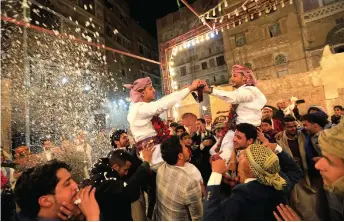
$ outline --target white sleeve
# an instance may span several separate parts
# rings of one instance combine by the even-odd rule
[[[222,159],[226,159],[226,163],[228,163],[230,160],[232,154],[233,148],[233,144],[234,132],[235,131],[229,130],[225,135],[222,142],[220,149],[223,152],[220,155],[220,156]]]
[[[252,91],[249,88],[245,87],[239,90],[229,91],[214,89],[211,95],[212,95],[221,99],[229,103],[236,104],[252,101],[254,99],[254,95]]]
[[[209,178],[207,186],[210,186],[217,185],[221,184],[222,176],[223,175],[215,172],[212,172],[210,178]]]
[[[190,92],[189,88],[185,88],[185,89],[172,93],[156,101],[148,103],[142,103],[142,104],[138,113],[141,117],[145,118],[161,114],[162,113],[167,110],[171,109],[174,105],[183,100]]]

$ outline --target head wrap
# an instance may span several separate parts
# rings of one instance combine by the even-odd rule
[[[344,160],[344,116],[342,116],[339,124],[335,126],[331,127],[333,128],[323,130],[319,135],[318,140],[319,146],[323,152],[335,156]],[[344,195],[344,177],[339,177],[334,183],[327,185],[324,186],[326,190],[333,193],[338,194],[342,196]]]
[[[286,185],[286,182],[279,174],[280,169],[279,160],[276,154],[268,148],[262,145],[256,144],[251,144],[245,151],[245,157],[247,158],[251,170],[256,179],[262,184],[269,186],[273,186],[277,190],[282,190],[284,185]]]
[[[323,152],[333,155],[340,158],[344,160],[344,116],[342,116],[339,124],[335,126],[332,127],[332,128],[321,131],[320,136],[319,134],[318,140],[319,146]]]
[[[214,130],[221,129],[225,128],[225,123],[217,123],[214,128]]]
[[[310,110],[314,110],[321,111],[325,113],[325,109],[321,106],[311,105],[308,110],[308,114],[310,111]]]
[[[148,77],[144,78],[137,79],[133,84],[124,84],[123,86],[128,89],[130,89],[130,99],[135,103],[139,102],[143,102],[142,95],[141,91],[146,87],[152,83],[151,79]]]
[[[264,106],[262,110],[266,110],[273,111],[273,109],[267,106]]]
[[[232,73],[238,73],[238,72],[243,74],[246,78],[247,76],[247,80],[246,84],[251,86],[255,86],[256,85],[256,81],[255,77],[253,73],[253,71],[246,67],[241,65],[234,65],[232,68]]]

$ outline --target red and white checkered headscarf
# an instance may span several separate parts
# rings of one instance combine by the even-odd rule
[[[238,72],[243,74],[243,75],[248,78],[247,79],[246,85],[255,86],[256,84],[256,79],[253,73],[253,71],[248,68],[244,66],[240,65],[237,64],[232,67],[232,73],[238,73]]]
[[[148,77],[145,78],[142,78],[138,79],[132,84],[124,84],[123,86],[128,89],[130,89],[130,99],[135,103],[139,102],[143,102],[142,93],[143,92],[139,92],[149,85],[153,83],[152,82],[150,78]]]

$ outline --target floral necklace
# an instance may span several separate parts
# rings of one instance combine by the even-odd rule
[[[162,119],[158,116],[153,116],[152,120],[151,121],[154,128],[154,129],[157,133],[156,137],[160,140],[160,143],[162,143],[168,139],[169,137],[170,139],[170,131],[167,125],[165,125]]]

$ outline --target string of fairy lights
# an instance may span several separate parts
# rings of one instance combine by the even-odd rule
[[[237,27],[244,23],[254,20],[260,17],[264,14],[267,15],[272,12],[277,10],[279,7],[284,8],[288,4],[293,4],[293,0],[247,0],[242,3],[243,4],[237,3],[238,7],[235,7],[231,10],[228,9],[233,7],[229,5],[229,0],[224,0],[219,2],[216,6],[208,10],[204,13],[198,16],[200,20],[203,24],[210,23],[212,28],[213,29],[205,31],[200,34],[185,41],[175,44],[172,49],[170,56],[168,60],[168,70],[170,74],[170,85],[173,90],[178,90],[178,82],[174,78],[176,74],[176,70],[173,68],[174,64],[174,59],[178,53],[200,44],[204,42],[212,39],[221,32],[224,32],[224,30]]]

